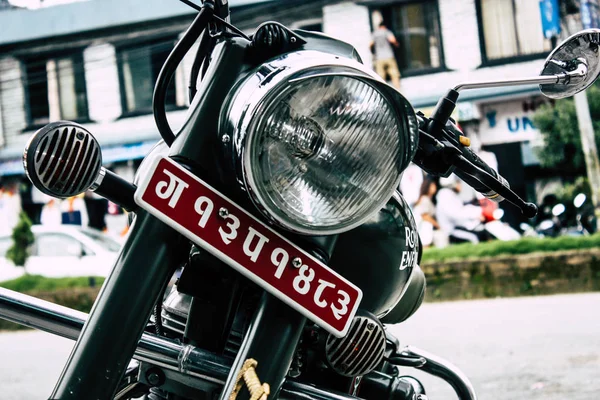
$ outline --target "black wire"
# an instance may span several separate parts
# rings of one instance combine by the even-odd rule
[[[168,123],[165,106],[166,95],[168,87],[179,64],[198,38],[206,28],[212,16],[214,11],[212,7],[206,5],[211,3],[205,1],[204,6],[183,36],[169,55],[162,68],[157,79],[153,97],[153,111],[156,124],[160,134],[165,143],[170,147],[175,140],[175,136]]]
[[[202,7],[188,0],[179,0],[183,3],[189,6],[197,11],[201,11]]]
[[[216,20],[231,30],[244,38],[249,41],[253,40],[243,32],[237,28],[221,18],[215,15],[213,15],[213,19]]]
[[[204,62],[202,66],[202,69],[200,77],[201,81],[203,79],[207,71],[210,64],[210,57],[206,57]],[[211,38],[207,52],[210,55],[213,51],[215,47],[216,43],[216,39],[212,36]]]
[[[191,70],[190,74],[189,91],[189,103],[191,104],[195,95],[197,91],[197,82],[200,70],[202,65],[206,58],[208,54],[208,49],[210,44],[211,38],[207,29],[202,33],[199,44],[193,64]]]
[[[213,15],[213,19],[219,22],[234,32],[246,39],[250,41],[252,39],[243,32],[223,19],[216,15]],[[200,11],[202,7],[188,0],[180,0],[180,1],[198,11]]]

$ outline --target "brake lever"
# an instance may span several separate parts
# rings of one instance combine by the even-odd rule
[[[538,210],[536,205],[532,203],[524,201],[513,191],[508,187],[504,185],[501,181],[482,169],[472,163],[460,154],[456,154],[452,163],[461,173],[466,175],[475,180],[482,185],[494,191],[501,196],[507,201],[519,208],[526,218],[532,218],[536,216]]]
[[[508,185],[500,175],[494,176],[489,172],[477,165],[477,161],[485,165],[476,154],[467,147],[463,146],[460,140],[462,132],[454,125],[453,121],[447,122],[446,127],[435,134],[428,131],[432,124],[422,113],[418,113],[420,132],[419,147],[413,161],[429,174],[446,177],[453,172],[463,179],[469,185],[484,193],[481,189],[486,188],[493,192],[493,196],[485,196],[497,200],[504,199],[519,208],[526,218],[533,218],[538,213],[536,204],[526,202],[517,195]]]

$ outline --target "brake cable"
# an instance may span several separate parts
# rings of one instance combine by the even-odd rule
[[[191,69],[188,95],[190,104],[191,104],[194,98],[197,91],[197,82],[200,70],[203,64],[208,63],[207,57],[211,44],[212,39],[209,33],[206,29],[201,35],[199,44],[193,64]]]
[[[165,106],[166,95],[168,87],[178,66],[199,37],[203,34],[211,21],[212,20],[216,21],[247,40],[251,41],[251,38],[245,34],[240,30],[215,14],[215,4],[214,0],[204,0],[202,6],[200,6],[188,0],[179,0],[198,11],[199,13],[167,58],[158,76],[153,95],[153,112],[157,128],[164,142],[170,147],[175,139],[175,135],[168,123]],[[200,42],[199,52],[196,56],[192,71],[192,78],[189,89],[190,102],[196,94],[196,83],[199,69],[204,62],[210,48],[210,35],[205,35],[207,38],[204,45]]]
[[[214,2],[211,0],[206,0],[203,4],[200,11],[192,23],[167,58],[158,76],[153,96],[153,112],[156,124],[160,134],[165,143],[170,147],[174,141],[175,135],[169,125],[166,114],[165,103],[167,89],[179,64],[198,38],[206,28],[212,17],[214,12]]]
[[[225,26],[232,31],[236,33],[242,37],[250,41],[251,41],[251,38],[245,34],[245,33],[234,26],[220,17],[214,14],[212,18]],[[196,4],[189,0],[180,0],[180,1],[194,9],[200,12],[202,8],[203,7]]]

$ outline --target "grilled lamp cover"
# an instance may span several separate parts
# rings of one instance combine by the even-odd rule
[[[68,198],[84,192],[91,188],[100,173],[102,162],[100,147],[93,135],[80,125],[65,121],[59,121],[48,124],[33,134],[26,147],[23,156],[24,168],[28,177],[37,188],[44,193],[57,198]]]

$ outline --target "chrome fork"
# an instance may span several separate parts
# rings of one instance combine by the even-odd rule
[[[174,372],[182,373],[219,385],[224,385],[231,368],[231,361],[226,358],[189,345],[182,345],[168,339],[151,334],[143,333],[133,358]],[[87,314],[0,287],[0,318],[22,325],[76,341],[87,318]],[[412,346],[407,346],[396,351],[396,356],[422,360],[415,367],[444,380],[452,386],[460,400],[477,400],[473,386],[467,377],[455,366],[442,358]],[[286,381],[282,390],[282,398],[294,398],[295,394],[303,394],[307,399],[350,400],[357,398],[346,395],[328,393],[314,387],[291,381]],[[387,331],[387,338],[397,347],[400,342]]]

